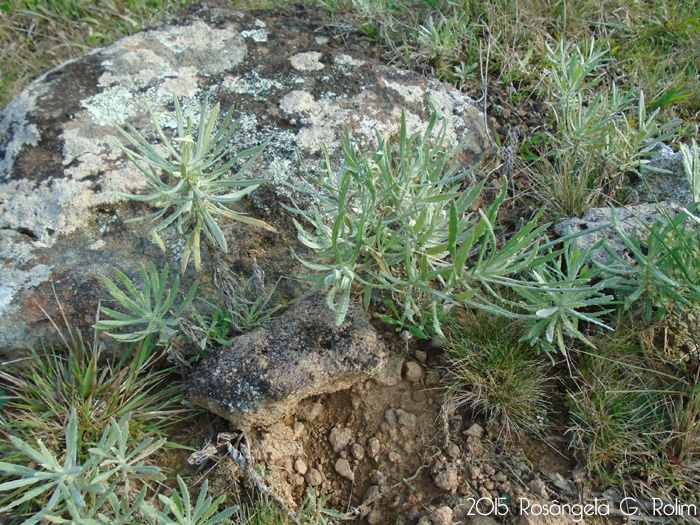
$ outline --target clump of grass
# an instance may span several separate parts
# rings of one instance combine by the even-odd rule
[[[33,351],[26,362],[9,370],[0,371],[0,376],[7,401],[0,416],[3,423],[3,433],[12,432],[26,439],[40,439],[58,446],[65,431],[64,423],[72,409],[76,411],[82,436],[86,443],[95,443],[112,418],[119,419],[132,412],[131,430],[134,435],[162,435],[166,427],[178,418],[186,417],[187,410],[180,402],[185,394],[182,386],[169,380],[170,369],[157,370],[153,368],[152,348],[131,346],[121,359],[107,354],[96,340],[88,345],[79,335],[65,351],[47,349],[41,352]]]
[[[488,418],[494,419],[501,424],[505,436],[527,432],[540,434],[546,426],[547,418],[551,408],[547,386],[549,365],[536,355],[535,351],[525,342],[521,340],[521,331],[510,320],[480,312],[472,315],[450,330],[446,343],[445,381],[449,400],[457,408],[471,408],[481,412]]]
[[[606,338],[605,351],[594,351],[581,355],[568,398],[571,420],[569,431],[574,437],[574,443],[587,467],[607,487],[624,488],[625,493],[640,499],[659,497],[693,504],[700,487],[697,474],[700,456],[700,383],[696,364],[687,367],[682,359],[677,359],[650,348],[644,349],[621,329],[613,337]]]
[[[263,492],[257,492],[250,503],[242,503],[236,516],[237,521],[228,522],[232,525],[236,523],[244,523],[250,525],[289,525],[294,523],[288,512],[280,508],[278,503],[273,500]],[[294,517],[301,525],[328,525],[351,519],[347,516],[326,506],[329,499],[327,495],[318,495],[313,487],[309,487],[306,495],[297,513]]]

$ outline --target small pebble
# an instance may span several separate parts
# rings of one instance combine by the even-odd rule
[[[396,413],[398,417],[398,422],[401,426],[409,428],[415,426],[416,422],[416,415],[406,411],[402,409],[397,409]]]
[[[354,443],[351,448],[351,452],[353,456],[356,460],[361,461],[365,458],[365,450],[363,446],[357,443]]]
[[[453,521],[453,512],[451,508],[447,506],[442,506],[436,510],[430,515],[430,519],[433,525],[452,525]]]
[[[352,431],[347,428],[333,428],[330,432],[329,437],[329,441],[335,453],[337,453],[344,449],[350,442],[352,438]]]
[[[546,491],[546,487],[544,483],[541,479],[533,479],[528,485],[531,491],[536,495],[543,496],[543,497],[547,495]]]
[[[483,427],[477,424],[473,424],[469,429],[465,431],[465,435],[468,436],[479,438],[479,439],[483,437],[484,431]]]
[[[447,454],[452,458],[455,459],[461,456],[461,451],[459,447],[455,444],[451,442],[447,446],[446,450]]]
[[[380,444],[379,439],[375,437],[371,437],[368,442],[370,454],[372,457],[376,457],[379,454],[380,450]]]
[[[395,427],[398,425],[397,410],[394,408],[389,408],[385,413],[385,419],[387,423],[393,427]]]
[[[320,472],[317,469],[313,468],[306,473],[305,479],[307,484],[315,487],[319,485],[323,482],[323,478]]]
[[[423,374],[422,368],[418,363],[414,362],[405,362],[403,368],[403,375],[404,379],[410,382],[414,383],[420,381]]]
[[[364,495],[362,499],[363,504],[369,501],[377,499],[380,494],[380,487],[377,485],[371,485]]]
[[[296,470],[299,474],[303,476],[306,474],[308,469],[306,463],[300,458],[296,459],[296,460],[294,465]]]
[[[443,471],[439,472],[434,478],[435,485],[442,490],[451,492],[457,489],[459,485],[459,478],[457,473],[453,468],[448,468]]]
[[[422,363],[425,363],[427,359],[427,353],[423,351],[419,350],[417,350],[414,355],[415,355],[416,359]]]
[[[335,471],[341,476],[351,481],[354,481],[354,474],[348,461],[343,458],[341,458],[336,461],[335,466]]]
[[[367,521],[369,525],[379,525],[385,522],[382,513],[378,510],[376,509],[371,511],[367,517]]]
[[[302,435],[305,428],[304,424],[298,421],[297,420],[294,424],[293,429],[295,439],[299,439]]]
[[[382,471],[378,470],[375,469],[370,472],[370,480],[373,484],[381,486],[385,484],[386,482],[386,475]]]
[[[501,472],[498,472],[492,476],[493,481],[500,483],[503,483],[507,481],[507,476]]]
[[[320,403],[315,403],[305,412],[298,416],[301,421],[307,422],[311,422],[316,419],[323,409],[323,405]]]

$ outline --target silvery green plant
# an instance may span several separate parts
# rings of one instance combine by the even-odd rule
[[[158,510],[148,505],[144,506],[145,513],[157,523],[172,525],[214,525],[227,519],[238,511],[238,506],[232,506],[216,514],[219,506],[224,500],[226,496],[221,496],[215,500],[207,496],[208,488],[208,480],[204,481],[199,493],[198,498],[193,508],[189,490],[179,474],[177,480],[180,490],[173,489],[172,497],[167,497],[163,495],[158,496],[164,506],[164,510]]]
[[[145,488],[133,503],[129,501],[128,491],[123,494],[120,502],[114,492],[117,482],[129,476],[162,478],[157,467],[151,467],[144,464],[145,460],[162,445],[163,441],[153,443],[149,440],[139,444],[131,451],[124,436],[129,436],[129,415],[122,417],[118,423],[112,418],[97,445],[88,449],[87,459],[80,461],[83,454],[76,410],[72,410],[66,428],[65,449],[57,454],[48,449],[42,441],[38,442],[38,450],[16,436],[10,436],[11,443],[37,467],[4,462],[0,462],[0,471],[18,478],[0,484],[0,492],[11,491],[11,503],[2,508],[0,512],[5,512],[29,501],[44,506],[23,523],[31,524],[47,521],[58,523],[98,524],[126,522],[115,519],[114,513],[104,509],[107,514],[98,512],[107,503],[128,517],[133,515],[144,501]],[[67,513],[70,519],[62,517]],[[62,463],[58,460],[64,455]],[[45,500],[51,490],[51,496]]]
[[[612,207],[612,219],[618,235],[631,254],[632,260],[626,259],[606,245],[606,249],[612,260],[602,266],[605,270],[620,278],[615,287],[616,292],[624,299],[624,308],[629,308],[641,300],[644,314],[648,320],[654,313],[661,318],[672,305],[682,309],[700,304],[700,234],[696,227],[689,225],[693,221],[698,221],[696,214],[699,204],[695,203],[672,217],[666,209],[661,207],[663,216],[652,225],[645,225],[641,231],[635,229],[631,234],[627,233],[616,211]]]
[[[103,471],[102,477],[113,479],[124,484],[128,493],[131,481],[139,479],[163,479],[159,468],[145,463],[146,459],[166,443],[165,439],[154,440],[153,438],[148,438],[133,446],[128,424],[128,418],[124,418],[118,423],[112,418],[108,428],[104,433],[99,443],[88,450],[91,456],[99,458],[100,467]]]
[[[172,286],[166,297],[169,268],[167,263],[159,276],[154,263],[150,262],[150,272],[141,264],[141,275],[144,288],[143,292],[139,291],[133,283],[124,273],[115,268],[115,273],[126,291],[122,290],[118,285],[105,276],[101,277],[110,294],[131,313],[127,314],[105,307],[101,307],[101,312],[113,318],[99,321],[94,327],[101,330],[108,330],[107,335],[123,342],[137,342],[157,334],[159,344],[166,344],[176,332],[179,324],[179,317],[191,302],[196,292],[196,282],[191,288],[185,298],[175,310],[171,311],[176,299],[179,288],[179,275],[175,279]],[[141,329],[124,334],[111,333],[110,330],[136,326]]]
[[[303,210],[297,206],[285,208],[302,217],[311,228],[309,232],[300,221],[294,220],[301,242],[319,253],[328,254],[321,263],[300,261],[308,268],[320,274],[309,278],[315,281],[315,290],[329,285],[328,304],[337,313],[336,321],[339,325],[344,319],[349,303],[352,284],[357,281],[365,286],[365,304],[369,305],[372,289],[390,290],[412,323],[420,315],[424,294],[431,294],[428,282],[446,265],[441,258],[447,251],[449,216],[449,206],[452,202],[458,214],[464,215],[476,199],[483,184],[469,192],[457,193],[461,174],[457,175],[454,168],[444,173],[445,164],[451,155],[444,147],[445,125],[439,129],[434,141],[429,139],[437,121],[437,115],[434,111],[426,131],[408,136],[405,113],[402,117],[398,156],[393,152],[390,143],[377,133],[378,145],[373,155],[359,155],[347,134],[343,149],[345,162],[339,174],[334,172],[327,154],[319,179],[307,174],[312,186],[294,189],[308,194],[320,207],[314,204],[310,210]],[[460,222],[464,229],[469,219],[466,215]],[[335,304],[336,294],[341,296],[337,308]]]
[[[700,203],[700,149],[694,139],[690,147],[684,144],[680,144],[680,150],[682,155],[684,170],[692,192],[693,202]]]
[[[539,286],[533,287],[513,287],[514,291],[526,301],[519,306],[532,314],[529,319],[530,331],[522,338],[533,346],[537,344],[551,352],[557,350],[567,357],[567,338],[573,338],[593,347],[593,343],[580,331],[580,322],[608,329],[612,329],[600,319],[611,311],[605,307],[614,304],[615,298],[604,291],[615,285],[617,278],[605,275],[601,268],[591,263],[590,257],[593,252],[601,247],[602,241],[583,251],[579,249],[576,240],[567,239],[564,243],[564,247],[560,256],[530,271],[531,280]]]
[[[61,503],[72,502],[76,509],[86,507],[85,493],[100,494],[106,489],[95,478],[98,458],[92,456],[82,464],[79,460],[80,440],[78,433],[76,411],[72,410],[66,429],[66,440],[65,457],[61,463],[60,456],[50,451],[42,441],[38,441],[38,450],[15,436],[10,436],[10,441],[16,449],[29,458],[29,463],[33,462],[36,466],[26,466],[12,463],[0,462],[0,471],[18,478],[17,479],[0,484],[0,492],[15,491],[11,503],[0,509],[1,514],[26,502],[39,499],[46,493],[52,493],[42,510],[23,523],[28,524],[38,523],[55,510],[61,508]]]
[[[203,104],[198,125],[189,117],[185,121],[178,99],[173,97],[177,123],[177,136],[172,140],[167,138],[151,108],[147,106],[160,141],[166,152],[165,157],[135,129],[128,124],[128,132],[117,127],[133,150],[121,144],[120,148],[145,176],[148,193],[141,195],[118,192],[119,196],[162,206],[158,211],[129,221],[151,220],[158,222],[150,231],[154,240],[165,252],[165,245],[159,234],[163,231],[175,229],[181,235],[188,235],[182,260],[182,272],[186,269],[192,250],[196,269],[201,267],[201,252],[200,243],[202,236],[225,253],[228,245],[215,216],[221,216],[274,231],[267,223],[230,209],[227,205],[237,202],[255,189],[267,179],[243,179],[246,171],[262,152],[267,143],[241,152],[226,160],[230,153],[228,144],[240,121],[236,121],[229,127],[233,112],[233,106],[226,114],[220,127],[215,131],[219,108],[219,103],[210,111],[206,100]],[[246,160],[234,175],[229,172],[242,160]]]
[[[317,275],[306,276],[314,282],[314,290],[329,286],[327,303],[336,313],[336,323],[342,323],[349,304],[353,283],[364,286],[364,304],[367,309],[374,289],[388,293],[401,311],[402,320],[419,326],[425,313],[432,317],[432,328],[440,334],[438,314],[441,304],[467,303],[501,313],[510,313],[493,303],[500,297],[494,288],[498,285],[520,286],[519,281],[510,276],[537,266],[558,255],[555,251],[540,254],[539,240],[547,225],[536,226],[536,220],[531,221],[505,244],[500,242],[495,232],[497,213],[507,194],[507,180],[495,201],[487,210],[469,211],[483,190],[484,182],[463,189],[461,184],[466,175],[447,165],[455,152],[446,146],[446,120],[433,109],[426,130],[409,135],[403,113],[398,148],[377,132],[377,147],[372,155],[359,154],[347,136],[343,146],[344,164],[339,172],[334,172],[327,154],[319,178],[307,174],[309,185],[295,190],[307,194],[315,204],[305,211],[296,205],[286,208],[304,220],[306,224],[295,220],[299,238],[304,245],[321,254],[321,262],[300,261]]]
[[[641,166],[648,165],[649,159],[660,143],[676,138],[679,120],[659,124],[655,121],[658,110],[647,116],[644,93],[631,90],[623,92],[614,83],[608,87],[603,85],[603,69],[607,61],[608,52],[592,41],[574,45],[561,41],[556,49],[547,46],[547,58],[549,62],[550,93],[553,100],[550,104],[555,126],[553,131],[547,131],[542,135],[541,156],[535,166],[534,177],[538,181],[548,203],[555,212],[564,216],[580,215],[597,200],[602,193],[614,194],[622,188],[625,173],[640,173]]]

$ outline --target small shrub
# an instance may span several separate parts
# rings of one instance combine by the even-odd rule
[[[628,309],[635,304],[642,302],[644,318],[649,319],[654,314],[661,319],[672,306],[680,308],[696,307],[700,302],[700,233],[696,227],[689,226],[689,222],[698,220],[694,213],[700,206],[696,203],[671,218],[668,210],[661,206],[663,216],[652,225],[645,225],[646,232],[633,231],[632,234],[627,234],[616,212],[612,209],[612,219],[618,235],[632,255],[632,260],[623,257],[610,248],[606,247],[612,261],[603,266],[605,270],[620,277],[614,287],[617,293],[624,298],[624,307]]]
[[[176,332],[176,328],[179,324],[179,317],[191,302],[196,292],[196,283],[192,286],[187,295],[175,312],[170,311],[175,302],[179,288],[179,275],[175,278],[172,288],[166,296],[169,268],[167,263],[159,276],[153,263],[150,263],[150,273],[147,273],[145,266],[141,265],[141,274],[144,286],[143,293],[137,290],[132,281],[120,271],[115,269],[117,276],[129,295],[123,291],[112,281],[104,276],[100,276],[112,296],[125,308],[129,310],[132,314],[125,314],[106,307],[101,307],[101,312],[109,315],[113,319],[100,321],[94,325],[94,329],[107,330],[137,326],[142,326],[140,330],[130,332],[126,334],[118,334],[107,331],[107,335],[123,342],[138,342],[157,334],[159,344],[166,344]]]
[[[498,197],[486,211],[470,212],[483,188],[484,182],[464,188],[460,185],[465,174],[458,174],[455,166],[448,168],[448,163],[455,151],[446,147],[446,120],[433,109],[430,121],[424,131],[408,135],[405,113],[402,117],[398,147],[378,134],[378,144],[372,156],[359,154],[347,136],[343,148],[345,162],[339,174],[334,173],[327,156],[320,178],[307,175],[311,186],[295,189],[308,195],[322,206],[303,211],[296,205],[285,208],[304,219],[311,228],[310,232],[299,220],[295,222],[301,242],[321,255],[321,263],[299,260],[303,265],[318,273],[305,278],[314,282],[314,290],[329,285],[328,306],[336,312],[336,323],[341,324],[348,308],[353,282],[364,286],[364,305],[368,307],[374,289],[389,294],[400,315],[398,321],[403,324],[430,326],[440,334],[439,311],[444,303],[467,304],[514,316],[493,304],[493,297],[498,298],[490,285],[520,286],[519,280],[508,277],[535,267],[557,256],[557,252],[540,254],[539,240],[547,225],[538,226],[536,217],[504,244],[499,241],[494,230],[499,207],[506,198],[507,184],[505,180]],[[431,317],[430,322],[420,320],[426,315]],[[480,295],[478,286],[483,286],[486,291]],[[336,294],[341,296],[339,304],[335,305]]]
[[[567,217],[580,216],[605,193],[616,198],[624,183],[626,173],[640,173],[640,167],[649,163],[649,157],[658,145],[675,137],[680,121],[657,124],[655,120],[659,109],[647,116],[644,94],[632,91],[621,92],[614,83],[609,87],[603,86],[603,69],[609,54],[593,40],[583,44],[573,45],[561,42],[555,50],[547,46],[547,56],[550,62],[551,109],[554,118],[553,129],[542,134],[540,157],[534,165],[534,178],[547,203],[556,214]]]
[[[617,282],[616,278],[603,275],[602,269],[590,263],[590,254],[601,247],[602,242],[581,252],[575,241],[569,240],[564,242],[563,254],[531,271],[531,279],[539,286],[531,287],[513,287],[513,291],[526,300],[520,306],[535,315],[529,318],[530,331],[522,339],[529,341],[531,345],[540,344],[552,352],[560,351],[565,357],[568,353],[564,336],[575,338],[589,345],[593,345],[579,329],[580,322],[611,329],[599,319],[611,310],[603,308],[615,302],[614,297],[603,292]]]
[[[178,100],[174,96],[174,103],[177,121],[177,147],[165,136],[156,117],[149,106],[148,109],[162,144],[167,150],[167,157],[162,156],[133,126],[128,126],[129,133],[117,127],[135,151],[120,144],[120,148],[147,178],[148,195],[139,195],[117,192],[120,196],[139,201],[163,205],[160,210],[144,217],[133,218],[129,221],[149,220],[162,221],[151,229],[152,238],[165,252],[165,246],[158,232],[173,228],[181,235],[189,232],[182,260],[182,272],[186,269],[192,249],[194,253],[195,268],[199,269],[201,265],[200,242],[202,235],[212,244],[227,252],[227,243],[215,217],[218,215],[275,231],[273,227],[264,222],[228,208],[228,204],[235,203],[250,193],[267,180],[261,179],[243,179],[243,175],[263,150],[266,144],[239,153],[228,160],[224,160],[229,153],[228,143],[239,124],[237,120],[229,129],[233,108],[224,117],[222,126],[214,133],[219,107],[219,103],[209,112],[207,102],[202,106],[198,127],[188,117],[186,126]],[[246,161],[234,175],[226,176],[242,159]],[[165,173],[167,181],[161,180],[161,172]],[[172,207],[172,213],[166,215]]]
[[[57,454],[50,451],[42,441],[38,441],[38,450],[19,438],[10,435],[11,444],[31,460],[30,466],[0,461],[0,471],[18,478],[0,484],[0,492],[12,491],[3,501],[11,500],[9,504],[0,509],[1,514],[28,501],[43,507],[23,523],[32,524],[45,520],[61,523],[113,523],[112,519],[103,515],[99,521],[92,519],[99,509],[116,490],[114,476],[122,478],[146,475],[157,478],[162,477],[156,467],[144,466],[143,461],[162,445],[164,440],[154,443],[147,441],[139,445],[131,452],[122,436],[129,436],[128,414],[117,423],[113,418],[97,446],[90,449],[86,458],[81,461],[83,444],[76,411],[72,410],[66,427],[65,450]],[[143,497],[139,496],[133,504],[143,504]],[[68,513],[72,519],[66,521],[61,516]]]

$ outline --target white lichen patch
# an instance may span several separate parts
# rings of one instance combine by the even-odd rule
[[[187,66],[179,69],[177,76],[165,78],[160,84],[157,89],[158,95],[161,97],[171,99],[173,95],[179,97],[194,97],[198,91],[199,87],[198,71],[193,66]]]
[[[16,269],[0,268],[0,315],[3,315],[12,301],[16,293],[22,289],[30,288],[36,286],[49,279],[51,271],[47,265],[39,264],[27,271]]]
[[[357,116],[347,109],[341,108],[337,102],[327,99],[315,100],[311,94],[302,90],[295,90],[284,96],[280,102],[280,107],[285,113],[291,122],[300,122],[302,126],[297,135],[296,140],[297,146],[306,152],[313,154],[321,152],[324,145],[330,150],[336,150],[340,144],[339,124],[347,123],[351,119],[357,120]]]
[[[106,245],[105,241],[102,239],[98,239],[98,240],[89,245],[87,249],[95,251],[99,251],[103,250]]]
[[[319,62],[323,54],[319,52],[312,51],[308,52],[299,53],[289,58],[291,63],[294,68],[300,71],[317,71],[321,70],[325,67],[323,63]]]
[[[302,113],[308,113],[313,107],[315,103],[314,97],[309,92],[302,90],[293,90],[280,99],[280,108],[289,116]]]
[[[359,67],[365,64],[365,61],[353,58],[351,55],[344,54],[334,56],[334,62],[339,66],[352,68]]]
[[[249,38],[258,43],[264,43],[268,41],[268,37],[267,33],[264,29],[260,28],[260,29],[245,31],[241,32],[241,36],[245,38]]]
[[[119,86],[123,87],[130,86],[146,86],[158,79],[164,77],[173,72],[169,61],[164,61],[162,56],[153,49],[148,47],[142,47],[145,42],[135,42],[136,46],[123,49],[114,53],[107,53],[108,58],[101,63],[105,71],[98,80],[97,85],[101,87]]]
[[[115,124],[122,124],[137,111],[137,103],[131,90],[125,87],[117,85],[106,89],[102,92],[92,97],[81,101],[81,105],[90,113],[96,123],[102,126],[107,126]]]
[[[407,85],[392,81],[382,77],[381,79],[385,86],[395,91],[401,95],[408,104],[420,104],[425,101],[426,93],[424,89],[417,85]]]
[[[255,100],[266,100],[269,96],[270,92],[274,90],[278,91],[284,89],[284,85],[278,81],[266,78],[262,78],[255,70],[244,77],[229,75],[225,77],[223,82],[222,87],[232,92],[243,95],[252,95]]]
[[[27,114],[35,108],[37,99],[46,93],[51,85],[43,80],[50,71],[34,81],[15,98],[4,107],[0,113],[0,138],[7,135],[11,137],[4,147],[3,155],[0,159],[0,181],[8,177],[14,166],[14,162],[22,147],[26,145],[32,146],[38,144],[40,136],[37,126],[27,121]]]

